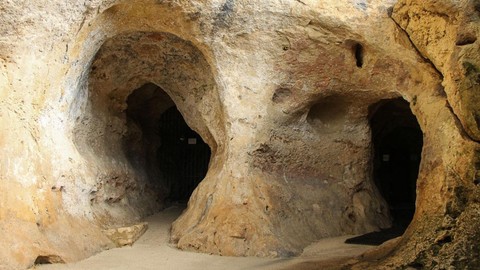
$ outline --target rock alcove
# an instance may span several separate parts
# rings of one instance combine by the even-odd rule
[[[95,164],[102,163],[103,167],[94,189],[90,193],[92,207],[97,210],[96,215],[112,216],[110,212],[105,213],[105,208],[112,207],[117,209],[118,216],[108,221],[112,225],[125,223],[125,212],[138,218],[162,209],[168,202],[177,201],[186,202],[197,185],[207,174],[211,153],[215,153],[216,144],[210,133],[205,118],[211,116],[211,107],[215,105],[215,86],[203,56],[193,45],[171,34],[163,33],[138,32],[113,37],[105,42],[96,55],[91,65],[86,88],[85,113],[77,117],[77,123],[73,131],[76,147],[85,158]],[[191,129],[187,121],[207,138],[208,145],[197,132]],[[134,204],[138,208],[129,208]]]
[[[423,134],[415,116],[411,113],[408,102],[402,99],[395,99],[381,102],[375,105],[370,117],[370,123],[372,130],[372,140],[374,148],[373,169],[374,180],[382,195],[388,203],[394,224],[401,227],[407,227],[412,219],[415,210],[416,190],[416,183],[421,162],[421,155],[423,143]]]
[[[144,85],[130,94],[127,99],[127,125],[128,129],[124,147],[127,157],[132,165],[139,170],[146,170],[150,183],[154,186],[158,186],[159,200],[163,199],[172,202],[186,202],[197,185],[206,175],[211,154],[209,147],[196,132],[189,128],[183,117],[167,94],[159,87],[150,83]]]

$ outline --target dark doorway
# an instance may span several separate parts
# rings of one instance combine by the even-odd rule
[[[402,235],[412,220],[415,211],[416,189],[416,182],[418,175],[423,143],[423,135],[416,118],[411,111],[408,102],[401,98],[383,100],[370,107],[370,124],[372,135],[372,141],[374,154],[373,159],[373,178],[381,194],[388,204],[393,220],[392,227],[352,238],[347,239],[345,243],[372,245],[379,245],[388,240]]]
[[[176,107],[172,107],[163,113],[159,122],[159,134],[162,140],[161,145],[157,151],[157,155],[158,163],[167,183],[169,183],[170,189],[168,200],[175,201],[187,201],[195,188],[205,176],[207,172],[211,153],[209,147],[196,132],[189,127]]]
[[[148,179],[150,189],[157,194],[159,202],[186,202],[201,180],[207,175],[211,152],[209,147],[196,132],[189,127],[173,101],[164,90],[152,83],[148,83],[132,92],[127,99],[128,106],[126,111],[128,131],[125,143],[125,152],[132,165],[139,171],[143,172]]]
[[[374,150],[373,171],[374,181],[389,206],[393,221],[394,227],[400,227],[405,229],[411,221],[415,210],[416,190],[416,182],[418,175],[422,149],[423,145],[423,134],[416,118],[411,111],[408,102],[401,98],[384,100],[371,107],[370,122]]]

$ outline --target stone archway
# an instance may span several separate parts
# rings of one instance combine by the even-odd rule
[[[160,136],[163,142],[161,146],[156,152],[160,168],[168,182],[170,191],[167,197],[168,201],[177,201],[183,203],[189,200],[192,193],[205,176],[208,170],[208,166],[211,154],[210,148],[203,140],[200,135],[191,129],[186,123],[176,107],[172,107],[163,113],[160,122]]]
[[[409,107],[409,103],[402,98],[384,100],[379,102],[371,107],[370,123],[372,131],[372,139],[374,151],[373,166],[373,178],[383,197],[388,203],[393,220],[393,227],[397,226],[404,230],[412,220],[415,209],[416,191],[416,182],[418,175],[420,165],[423,142],[423,134],[416,118],[411,111]]]
[[[166,206],[167,201],[176,200],[186,201],[199,182],[206,176],[211,153],[214,159],[219,147],[211,132],[212,125],[218,123],[220,110],[214,81],[211,73],[205,72],[210,69],[201,52],[192,44],[169,33],[135,32],[115,36],[105,42],[96,55],[90,68],[84,113],[78,116],[74,133],[76,147],[86,160],[92,164],[91,170],[98,176],[90,195],[91,206],[96,216],[110,226],[127,222],[157,211]],[[110,217],[106,221],[103,217]]]
[[[372,181],[378,191],[377,196],[386,203],[391,221],[391,226],[353,238],[347,239],[346,243],[360,244],[379,245],[390,239],[403,235],[413,218],[416,208],[417,179],[419,174],[423,143],[423,134],[416,117],[411,111],[409,102],[400,97],[389,99],[383,99],[369,106],[369,123],[371,131],[371,151]]]
[[[167,201],[178,201],[183,202],[188,201],[191,194],[200,181],[204,178],[207,172],[211,153],[209,146],[204,142],[200,135],[190,128],[167,93],[155,84],[148,83],[130,93],[127,99],[127,108],[125,112],[127,116],[127,134],[124,146],[127,158],[134,167],[147,170],[147,174],[151,185],[162,191]]]

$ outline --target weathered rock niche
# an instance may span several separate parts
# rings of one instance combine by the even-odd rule
[[[101,174],[90,194],[90,201],[98,218],[103,216],[106,222],[124,223],[126,217],[136,216],[141,217],[162,209],[166,201],[186,201],[196,186],[206,176],[211,151],[216,154],[217,144],[210,131],[211,126],[218,129],[214,121],[208,121],[216,118],[220,107],[212,74],[208,72],[209,66],[200,52],[190,43],[169,33],[136,32],[114,36],[107,40],[96,54],[90,68],[84,91],[83,108],[77,111],[76,122],[73,132],[75,145],[81,155],[95,166],[102,163]],[[195,128],[201,135],[192,130],[189,126]]]
[[[356,269],[447,269],[475,269],[479,267],[480,215],[479,194],[480,172],[480,113],[479,4],[475,1],[408,1],[404,0],[340,1],[209,1],[98,0],[71,3],[32,1],[2,3],[0,54],[0,125],[4,128],[0,140],[0,233],[0,269],[23,269],[38,263],[73,262],[114,246],[103,232],[135,223],[177,201],[188,202],[187,208],[172,225],[171,241],[178,249],[233,256],[291,257],[299,254],[311,243],[322,238],[370,232],[393,227],[405,230],[402,236],[367,255],[338,266]]]

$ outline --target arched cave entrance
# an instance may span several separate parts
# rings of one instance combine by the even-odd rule
[[[172,34],[160,32],[129,32],[116,35],[104,41],[93,58],[88,72],[83,73],[77,96],[78,104],[71,107],[71,117],[76,120],[73,135],[75,146],[84,158],[86,166],[85,175],[90,187],[86,190],[93,216],[106,227],[119,227],[153,214],[169,206],[172,201],[186,202],[199,182],[206,177],[211,155],[215,157],[218,147],[215,137],[223,133],[223,126],[216,84],[208,62],[195,45]]]
[[[347,243],[373,245],[379,245],[388,240],[402,235],[412,220],[415,211],[416,195],[416,182],[418,175],[423,144],[423,134],[415,116],[410,109],[409,103],[402,98],[383,100],[369,107],[369,122],[370,122],[373,158],[373,180],[381,195],[388,205],[392,220],[392,226],[377,232],[373,232],[345,240]]]
[[[196,132],[189,127],[176,107],[172,107],[166,111],[162,115],[159,122],[159,134],[162,139],[162,143],[160,147],[157,151],[157,157],[160,168],[170,188],[170,192],[167,199],[175,201],[180,201],[184,202],[188,200],[192,192],[207,173],[211,152],[209,147]]]
[[[152,186],[156,186],[163,191],[163,199],[167,201],[186,202],[195,188],[207,173],[211,152],[209,146],[202,140],[201,136],[190,128],[172,100],[161,88],[152,83],[148,83],[133,91],[128,97],[126,110],[128,131],[127,142],[125,151],[129,160],[136,166],[145,167]],[[144,164],[137,164],[142,158],[137,155],[145,155]]]
[[[370,109],[370,123],[372,134],[373,149],[374,153],[373,162],[373,177],[376,185],[389,206],[393,221],[392,229],[394,229],[401,235],[412,220],[415,211],[416,191],[416,182],[418,175],[423,144],[423,134],[421,129],[415,116],[410,109],[409,103],[402,98],[383,100],[373,105]]]

